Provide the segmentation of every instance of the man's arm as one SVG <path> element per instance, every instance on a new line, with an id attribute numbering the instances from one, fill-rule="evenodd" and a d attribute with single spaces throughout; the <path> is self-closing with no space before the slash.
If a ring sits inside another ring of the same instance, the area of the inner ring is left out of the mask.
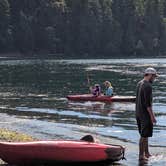
<path id="1" fill-rule="evenodd" d="M 152 107 L 147 107 L 147 110 L 150 116 L 152 124 L 156 124 L 156 122 L 157 122 L 154 114 L 152 110 Z"/>

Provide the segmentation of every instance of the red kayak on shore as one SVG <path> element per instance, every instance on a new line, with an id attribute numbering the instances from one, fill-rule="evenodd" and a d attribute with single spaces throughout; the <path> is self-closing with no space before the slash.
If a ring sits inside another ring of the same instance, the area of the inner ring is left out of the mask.
<path id="1" fill-rule="evenodd" d="M 136 98 L 135 96 L 106 96 L 102 95 L 98 96 L 97 97 L 92 95 L 93 94 L 84 94 L 80 95 L 68 95 L 67 98 L 68 100 L 75 101 L 92 101 L 107 102 L 135 102 Z"/>
<path id="2" fill-rule="evenodd" d="M 45 141 L 25 142 L 21 142 L 17 143 L 11 142 L 0 142 L 0 158 L 4 161 L 10 164 L 31 164 L 36 163 L 69 162 L 89 162 L 108 161 L 106 160 L 112 161 L 116 161 L 120 160 L 124 158 L 124 147 L 123 147 L 119 145 L 110 145 L 99 143 L 89 142 L 81 140 L 79 141 L 58 140 L 56 141 Z"/>

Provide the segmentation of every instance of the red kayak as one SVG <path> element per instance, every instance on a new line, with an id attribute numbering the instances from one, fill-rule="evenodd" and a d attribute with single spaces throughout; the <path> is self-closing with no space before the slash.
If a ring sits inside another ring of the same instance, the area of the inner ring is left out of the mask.
<path id="1" fill-rule="evenodd" d="M 47 141 L 25 142 L 18 143 L 10 142 L 0 142 L 0 158 L 6 162 L 10 164 L 31 164 L 36 163 L 69 162 L 89 162 L 108 161 L 106 160 L 112 161 L 116 161 L 120 160 L 124 158 L 124 149 L 122 146 L 116 145 L 110 145 L 98 143 L 83 141 L 82 140 L 78 141 L 70 141 L 59 140 L 55 141 Z"/>
<path id="2" fill-rule="evenodd" d="M 106 96 L 102 95 L 98 96 L 97 97 L 92 95 L 93 94 L 83 94 L 81 95 L 68 95 L 67 98 L 68 100 L 75 101 L 92 101 L 107 102 L 135 102 L 136 98 L 135 96 L 113 96 L 109 97 L 111 96 Z"/>

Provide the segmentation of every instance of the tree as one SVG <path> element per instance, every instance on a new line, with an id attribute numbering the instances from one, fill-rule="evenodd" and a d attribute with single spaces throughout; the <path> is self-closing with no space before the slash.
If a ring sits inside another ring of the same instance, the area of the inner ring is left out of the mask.
<path id="1" fill-rule="evenodd" d="M 64 51 L 64 46 L 63 44 L 65 39 L 64 34 L 66 26 L 65 25 L 65 12 L 66 8 L 65 1 L 63 0 L 43 0 L 39 2 L 41 3 L 40 4 L 39 8 L 36 11 L 34 18 L 34 31 L 36 43 L 36 47 L 39 49 L 41 48 L 49 51 L 50 47 L 48 45 L 52 39 L 53 45 L 56 45 L 56 50 L 52 51 L 53 47 L 51 47 L 51 51 L 59 53 L 63 53 Z M 54 34 L 51 39 L 50 33 Z M 56 36 L 56 42 L 55 39 L 55 34 Z M 49 33 L 46 32 L 50 31 L 49 32 Z M 50 28 L 51 26 L 51 30 Z"/>
<path id="2" fill-rule="evenodd" d="M 121 49 L 123 54 L 128 54 L 128 55 L 133 53 L 135 48 L 136 36 L 135 38 L 136 28 L 136 10 L 135 5 L 133 1 L 134 0 L 113 0 L 112 3 L 112 8 L 113 18 L 117 21 L 118 21 L 123 31 L 122 34 L 122 38 Z"/>
<path id="3" fill-rule="evenodd" d="M 69 9 L 68 8 L 69 13 L 68 22 L 69 31 L 67 35 L 67 42 L 70 44 L 67 44 L 67 49 L 74 54 L 81 54 L 85 56 L 83 57 L 87 57 L 90 55 L 96 55 L 94 56 L 105 54 L 105 48 L 107 44 L 111 40 L 110 33 L 111 33 L 110 29 L 112 24 L 111 5 L 111 1 L 109 0 L 94 0 L 83 0 L 75 1 L 69 0 L 67 4 Z"/>
<path id="4" fill-rule="evenodd" d="M 19 29 L 19 36 L 18 38 L 19 50 L 24 53 L 29 53 L 33 52 L 34 46 L 34 42 L 33 33 L 30 25 L 30 21 L 26 15 L 25 15 L 23 11 L 21 11 L 20 14 L 20 22 L 18 27 Z"/>
<path id="5" fill-rule="evenodd" d="M 141 51 L 144 54 L 154 53 L 153 49 L 158 48 L 156 52 L 165 51 L 166 35 L 166 0 L 1 0 L 0 3 L 0 51 L 8 51 L 12 49 L 14 44 L 15 51 L 22 51 L 26 53 L 30 50 L 33 52 L 55 53 L 65 54 L 66 57 L 71 56 L 75 57 L 80 56 L 85 58 L 96 57 L 110 57 L 118 55 L 131 55 L 136 51 L 140 50 L 139 46 L 140 40 L 144 47 Z"/>
<path id="6" fill-rule="evenodd" d="M 8 43 L 10 41 L 8 41 L 10 33 L 9 26 L 10 13 L 10 9 L 9 4 L 7 0 L 1 0 L 0 3 L 0 21 L 1 19 L 0 24 L 0 51 L 4 51 L 11 46 L 8 45 Z"/>
<path id="7" fill-rule="evenodd" d="M 136 9 L 137 15 L 140 16 L 144 16 L 145 12 L 145 2 L 147 1 L 143 0 L 135 0 L 134 2 Z"/>
<path id="8" fill-rule="evenodd" d="M 101 10 L 102 11 L 101 16 L 102 14 L 101 22 L 101 26 L 100 39 L 99 37 L 100 43 L 100 49 L 101 55 L 110 56 L 115 56 L 118 54 L 120 54 L 120 46 L 122 38 L 122 30 L 120 25 L 118 21 L 113 18 L 112 13 L 112 2 L 109 0 L 100 0 Z"/>
<path id="9" fill-rule="evenodd" d="M 145 33 L 146 35 L 144 39 L 146 42 L 146 47 L 148 52 L 153 53 L 153 42 L 155 38 L 160 39 L 162 35 L 163 29 L 161 15 L 159 7 L 159 1 L 157 0 L 147 0 L 145 8 L 145 28 L 146 32 Z"/>

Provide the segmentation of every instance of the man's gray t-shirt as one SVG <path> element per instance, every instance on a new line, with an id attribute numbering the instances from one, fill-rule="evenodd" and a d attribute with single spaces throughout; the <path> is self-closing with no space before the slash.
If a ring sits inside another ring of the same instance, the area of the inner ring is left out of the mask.
<path id="1" fill-rule="evenodd" d="M 151 83 L 145 80 L 141 80 L 137 85 L 136 96 L 136 117 L 139 117 L 143 119 L 150 118 L 150 116 L 147 110 L 147 108 L 152 106 L 152 87 Z"/>

